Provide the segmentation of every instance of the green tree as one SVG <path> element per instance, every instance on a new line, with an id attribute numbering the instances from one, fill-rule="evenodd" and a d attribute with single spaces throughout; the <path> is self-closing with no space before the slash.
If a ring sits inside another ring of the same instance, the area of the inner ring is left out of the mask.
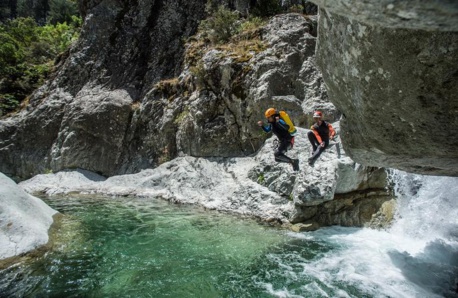
<path id="1" fill-rule="evenodd" d="M 18 18 L 11 20 L 7 20 L 4 24 L 0 24 L 0 116 L 15 110 L 24 99 L 35 89 L 42 84 L 49 74 L 52 68 L 55 57 L 66 50 L 79 36 L 79 26 L 82 20 L 74 16 L 71 24 L 63 23 L 58 23 L 55 25 L 38 26 L 36 22 L 31 18 Z"/>
<path id="2" fill-rule="evenodd" d="M 1 1 L 0 2 L 0 22 L 4 22 L 8 19 L 12 19 L 16 18 L 17 14 L 17 0 L 3 0 Z"/>
<path id="3" fill-rule="evenodd" d="M 11 20 L 7 21 L 6 25 L 4 29 L 9 35 L 23 46 L 28 48 L 32 42 L 37 40 L 37 36 L 35 34 L 36 29 L 37 25 L 35 21 L 31 17 L 26 18 L 18 18 Z"/>
<path id="4" fill-rule="evenodd" d="M 7 33 L 0 31 L 0 76 L 3 77 L 8 75 L 11 67 L 17 64 L 21 59 L 22 54 L 19 43 Z M 1 31 L 1 26 L 0 29 Z"/>
<path id="5" fill-rule="evenodd" d="M 49 7 L 48 22 L 54 25 L 58 23 L 63 23 L 65 22 L 69 24 L 71 23 L 73 19 L 72 17 L 78 14 L 77 2 L 70 0 L 49 0 Z"/>
<path id="6" fill-rule="evenodd" d="M 29 17 L 34 19 L 38 24 L 43 25 L 46 23 L 49 10 L 48 0 L 13 0 L 17 1 L 17 16 L 25 18 Z"/>

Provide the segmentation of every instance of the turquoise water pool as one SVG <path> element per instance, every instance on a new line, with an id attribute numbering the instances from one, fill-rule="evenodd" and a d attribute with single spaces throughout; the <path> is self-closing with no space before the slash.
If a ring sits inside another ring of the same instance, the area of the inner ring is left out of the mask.
<path id="1" fill-rule="evenodd" d="M 32 297 L 228 297 L 270 297 L 264 283 L 268 280 L 272 264 L 266 256 L 274 252 L 283 252 L 287 250 L 304 250 L 305 243 L 293 243 L 286 231 L 261 224 L 253 220 L 190 206 L 176 205 L 159 200 L 123 198 L 94 198 L 69 197 L 44 199 L 50 206 L 65 215 L 55 245 L 55 249 L 39 259 L 6 269 L 2 273 L 0 292 L 5 296 Z M 309 242 L 306 256 L 313 257 L 313 251 L 323 249 L 319 244 Z M 273 282 L 284 284 L 284 279 Z"/>
<path id="2" fill-rule="evenodd" d="M 67 197 L 63 198 L 45 198 L 46 203 L 64 215 L 53 250 L 41 257 L 15 265 L 0 272 L 0 297 L 279 297 L 441 297 L 432 294 L 429 288 L 422 289 L 404 270 L 409 267 L 396 265 L 405 252 L 397 251 L 402 239 L 385 232 L 366 229 L 332 227 L 309 233 L 294 233 L 264 224 L 251 219 L 203 209 L 195 206 L 177 205 L 155 199 L 86 197 Z M 443 267 L 447 273 L 453 267 Z"/>

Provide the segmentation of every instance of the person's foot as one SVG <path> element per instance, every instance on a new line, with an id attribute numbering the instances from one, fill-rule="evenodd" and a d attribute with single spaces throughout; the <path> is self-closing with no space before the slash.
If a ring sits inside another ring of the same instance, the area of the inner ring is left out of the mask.
<path id="1" fill-rule="evenodd" d="M 314 159 L 312 158 L 308 158 L 308 164 L 311 165 L 314 163 Z"/>
<path id="2" fill-rule="evenodd" d="M 292 162 L 294 172 L 295 171 L 299 171 L 299 161 L 298 159 L 294 159 Z"/>

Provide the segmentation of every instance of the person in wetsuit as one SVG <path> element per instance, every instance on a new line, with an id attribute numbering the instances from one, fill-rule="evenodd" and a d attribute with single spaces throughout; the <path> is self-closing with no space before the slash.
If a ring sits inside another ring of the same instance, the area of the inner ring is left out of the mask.
<path id="1" fill-rule="evenodd" d="M 323 120 L 322 112 L 318 111 L 314 111 L 313 118 L 315 122 L 311 127 L 311 130 L 307 134 L 309 140 L 313 148 L 312 155 L 308 160 L 309 164 L 313 164 L 313 163 L 319 156 L 325 148 L 329 146 L 329 140 L 335 137 L 336 133 L 331 124 Z"/>
<path id="2" fill-rule="evenodd" d="M 265 115 L 268 123 L 266 124 L 262 121 L 258 121 L 258 124 L 266 133 L 271 132 L 276 135 L 279 141 L 279 145 L 274 153 L 275 161 L 280 162 L 292 164 L 294 172 L 299 170 L 299 159 L 292 159 L 285 155 L 288 149 L 292 148 L 294 144 L 294 138 L 289 132 L 289 125 L 287 125 L 285 121 L 281 119 L 279 114 L 274 108 L 270 108 L 266 110 Z"/>

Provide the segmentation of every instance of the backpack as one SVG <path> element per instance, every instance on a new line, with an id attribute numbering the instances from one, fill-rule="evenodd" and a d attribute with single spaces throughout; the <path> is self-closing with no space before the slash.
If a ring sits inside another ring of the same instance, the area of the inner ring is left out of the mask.
<path id="1" fill-rule="evenodd" d="M 297 133 L 297 131 L 293 123 L 288 114 L 284 111 L 279 111 L 279 115 L 282 120 L 289 126 L 289 129 L 288 131 L 292 137 L 293 136 Z"/>

